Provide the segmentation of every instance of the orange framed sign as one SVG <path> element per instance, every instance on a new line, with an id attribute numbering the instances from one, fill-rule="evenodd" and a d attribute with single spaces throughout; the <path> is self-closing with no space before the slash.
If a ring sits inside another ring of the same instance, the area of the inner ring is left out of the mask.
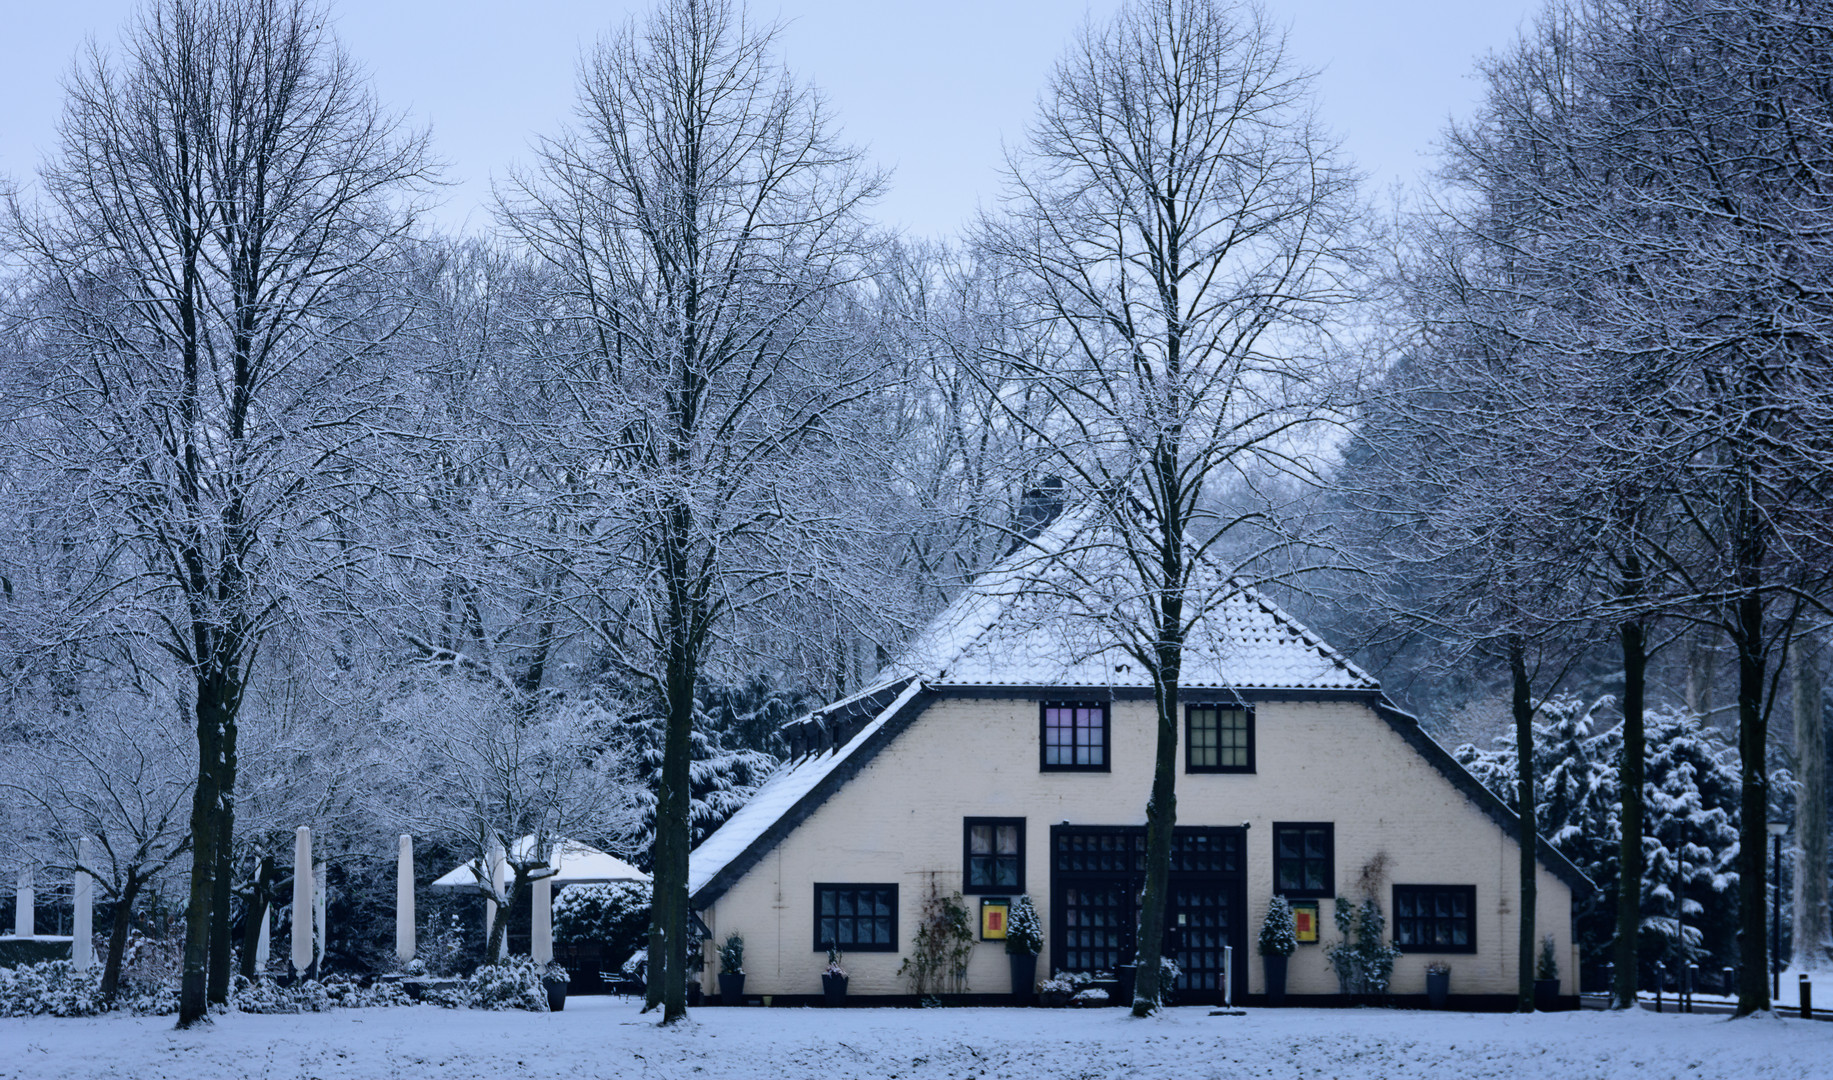
<path id="1" fill-rule="evenodd" d="M 981 940 L 1004 940 L 1007 936 L 1007 929 L 1010 910 L 1010 899 L 1005 897 L 983 897 L 981 908 Z"/>
<path id="2" fill-rule="evenodd" d="M 1300 943 L 1317 943 L 1319 939 L 1319 903 L 1315 900 L 1296 900 L 1289 902 L 1293 913 L 1296 940 Z"/>

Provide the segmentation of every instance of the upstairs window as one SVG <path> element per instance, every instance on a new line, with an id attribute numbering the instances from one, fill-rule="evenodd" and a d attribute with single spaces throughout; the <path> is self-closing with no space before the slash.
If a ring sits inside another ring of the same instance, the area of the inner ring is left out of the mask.
<path id="1" fill-rule="evenodd" d="M 964 872 L 962 893 L 1024 893 L 1024 818 L 965 818 L 964 823 Z"/>
<path id="2" fill-rule="evenodd" d="M 1041 768 L 1045 771 L 1109 771 L 1110 722 L 1106 703 L 1090 702 L 1044 703 L 1041 709 Z"/>
<path id="3" fill-rule="evenodd" d="M 1331 823 L 1277 823 L 1273 825 L 1274 891 L 1289 898 L 1334 897 L 1334 829 Z"/>
<path id="4" fill-rule="evenodd" d="M 1254 732 L 1254 710 L 1238 706 L 1190 705 L 1186 714 L 1186 773 L 1251 773 L 1255 771 Z"/>

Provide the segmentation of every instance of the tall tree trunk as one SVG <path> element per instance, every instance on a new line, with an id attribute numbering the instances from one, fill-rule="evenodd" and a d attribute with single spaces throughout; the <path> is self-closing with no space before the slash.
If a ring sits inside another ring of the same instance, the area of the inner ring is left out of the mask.
<path id="1" fill-rule="evenodd" d="M 1739 875 L 1739 933 L 1738 999 L 1734 1016 L 1746 1016 L 1769 1008 L 1768 914 L 1767 886 L 1769 881 L 1767 819 L 1769 811 L 1769 790 L 1766 764 L 1767 726 L 1763 708 L 1765 661 L 1763 648 L 1764 600 L 1753 584 L 1758 562 L 1753 558 L 1741 559 L 1742 594 L 1735 605 L 1732 636 L 1738 668 L 1738 700 L 1741 797 L 1738 864 Z"/>
<path id="2" fill-rule="evenodd" d="M 236 741 L 238 732 L 234 714 L 230 713 L 224 721 L 217 785 L 218 808 L 216 873 L 211 917 L 210 950 L 207 989 L 208 1001 L 213 1004 L 227 1004 L 232 971 L 233 945 L 231 928 L 235 810 L 235 789 L 237 769 Z"/>
<path id="3" fill-rule="evenodd" d="M 687 926 L 689 901 L 687 893 L 690 800 L 690 761 L 695 673 L 692 657 L 681 659 L 678 670 L 671 673 L 671 703 L 665 739 L 658 836 L 666 828 L 670 840 L 659 856 L 658 890 L 665 886 L 669 894 L 661 909 L 664 920 L 661 927 L 664 979 L 661 1023 L 668 1024 L 686 1015 Z"/>
<path id="4" fill-rule="evenodd" d="M 1153 1014 L 1160 1006 L 1164 991 L 1160 984 L 1161 961 L 1167 917 L 1170 866 L 1176 818 L 1175 769 L 1177 746 L 1180 649 L 1173 647 L 1160 649 L 1161 668 L 1154 683 L 1157 733 L 1154 776 L 1146 812 L 1146 876 L 1139 907 L 1133 1016 L 1144 1017 Z"/>
<path id="5" fill-rule="evenodd" d="M 1612 1007 L 1635 1008 L 1639 977 L 1640 885 L 1643 876 L 1644 780 L 1646 757 L 1645 708 L 1647 653 L 1646 626 L 1640 619 L 1629 619 L 1618 626 L 1625 675 L 1622 734 L 1622 755 L 1619 768 L 1620 831 L 1616 907 L 1616 936 L 1613 953 Z"/>
<path id="6" fill-rule="evenodd" d="M 185 1029 L 207 1018 L 207 979 L 210 921 L 214 897 L 217 860 L 219 801 L 217 789 L 225 707 L 219 672 L 200 672 L 196 681 L 197 698 L 195 708 L 198 749 L 198 774 L 190 822 L 193 856 L 186 915 L 178 1026 Z"/>
<path id="7" fill-rule="evenodd" d="M 664 691 L 666 720 L 660 787 L 658 791 L 649 970 L 645 1010 L 661 1005 L 661 1024 L 670 1024 L 686 1015 L 687 876 L 688 872 L 691 738 L 694 712 L 694 690 L 698 675 L 699 645 L 705 617 L 692 575 L 688 539 L 692 534 L 691 509 L 678 502 L 667 508 L 663 548 L 669 605 L 667 631 L 663 636 L 667 650 Z"/>
<path id="8" fill-rule="evenodd" d="M 1534 1011 L 1534 952 L 1536 941 L 1537 874 L 1537 841 L 1533 725 L 1534 710 L 1527 673 L 1525 644 L 1517 634 L 1509 638 L 1509 663 L 1512 681 L 1512 704 L 1517 744 L 1519 823 L 1518 831 L 1520 891 L 1518 943 L 1518 1010 L 1525 1013 Z"/>
<path id="9" fill-rule="evenodd" d="M 486 943 L 485 965 L 497 964 L 500 957 L 506 956 L 504 945 L 512 918 L 521 916 L 516 900 L 531 880 L 531 871 L 518 864 L 507 882 L 506 896 L 500 903 Z"/>
<path id="10" fill-rule="evenodd" d="M 1703 627 L 1688 634 L 1686 652 L 1686 680 L 1685 703 L 1688 710 L 1703 721 L 1709 722 L 1713 706 L 1712 693 L 1718 658 L 1716 649 L 1707 644 L 1715 638 L 1715 632 Z"/>
<path id="11" fill-rule="evenodd" d="M 1795 813 L 1797 856 L 1793 898 L 1793 966 L 1799 970 L 1818 971 L 1833 967 L 1833 929 L 1829 925 L 1827 775 L 1826 771 L 1825 704 L 1821 665 L 1823 658 L 1817 639 L 1806 635 L 1793 648 L 1793 680 L 1796 776 L 1799 785 Z"/>
<path id="12" fill-rule="evenodd" d="M 1138 920 L 1133 1016 L 1145 1018 L 1158 1010 L 1163 997 L 1160 976 L 1169 897 L 1169 874 L 1176 824 L 1175 786 L 1184 628 L 1184 588 L 1188 574 L 1179 465 L 1180 429 L 1173 425 L 1162 438 L 1153 455 L 1151 476 L 1159 506 L 1161 548 L 1158 553 L 1160 587 L 1149 603 L 1155 631 L 1154 692 L 1157 731 L 1153 782 L 1146 810 L 1146 873 Z M 1167 370 L 1177 373 L 1179 342 L 1174 331 L 1167 352 Z"/>
<path id="13" fill-rule="evenodd" d="M 136 871 L 130 870 L 115 907 L 100 990 L 104 1002 L 111 1006 L 117 998 L 126 944 L 128 940 L 134 907 L 143 882 Z"/>
<path id="14" fill-rule="evenodd" d="M 242 949 L 239 968 L 242 976 L 252 982 L 261 974 L 256 970 L 256 957 L 259 950 L 262 921 L 271 903 L 274 878 L 274 864 L 271 856 L 263 855 L 258 862 L 246 905 Z"/>
<path id="15" fill-rule="evenodd" d="M 673 902 L 674 892 L 664 886 L 662 867 L 669 862 L 666 853 L 671 837 L 665 834 L 663 801 L 658 788 L 656 816 L 656 833 L 652 849 L 652 891 L 651 914 L 646 951 L 645 1005 L 642 1011 L 646 1013 L 662 1006 L 664 999 L 667 928 L 670 922 L 666 907 Z"/>

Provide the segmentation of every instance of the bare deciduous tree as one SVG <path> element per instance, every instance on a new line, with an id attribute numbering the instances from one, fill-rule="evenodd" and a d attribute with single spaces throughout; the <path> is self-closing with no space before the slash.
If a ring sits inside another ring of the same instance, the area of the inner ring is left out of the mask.
<path id="1" fill-rule="evenodd" d="M 324 561 L 349 555 L 325 534 L 330 513 L 359 494 L 348 484 L 350 462 L 372 431 L 363 421 L 389 399 L 379 385 L 363 385 L 365 350 L 386 325 L 374 279 L 407 219 L 393 200 L 427 173 L 424 139 L 405 137 L 369 96 L 361 74 L 332 39 L 324 10 L 308 0 L 153 0 L 129 27 L 118 58 L 93 49 L 71 75 L 60 150 L 41 171 L 47 209 L 9 200 L 11 237 L 29 266 L 57 377 L 40 389 L 55 434 L 46 449 L 65 467 L 77 513 L 110 538 L 108 573 L 72 605 L 87 621 L 150 637 L 187 675 L 197 737 L 197 775 L 191 823 L 193 853 L 180 1026 L 205 1018 L 207 997 L 223 999 L 229 976 L 228 894 L 237 753 L 237 716 L 264 639 L 322 579 Z"/>
<path id="2" fill-rule="evenodd" d="M 558 704 L 532 715 L 499 685 L 475 676 L 422 670 L 409 680 L 409 691 L 388 705 L 376 743 L 391 748 L 378 762 L 378 773 L 400 797 L 392 803 L 407 831 L 444 838 L 473 859 L 477 888 L 498 906 L 484 955 L 488 963 L 500 954 L 507 926 L 520 913 L 515 903 L 525 885 L 552 874 L 562 842 L 569 840 L 616 849 L 635 832 L 639 817 L 629 765 L 605 740 L 613 719 L 592 703 Z M 501 858 L 506 877 L 499 886 L 490 867 Z"/>
<path id="3" fill-rule="evenodd" d="M 685 1014 L 690 737 L 696 688 L 710 651 L 734 611 L 765 606 L 799 580 L 842 581 L 851 544 L 840 478 L 852 474 L 872 432 L 861 408 L 883 381 L 877 359 L 845 334 L 846 286 L 862 277 L 871 242 L 856 213 L 880 184 L 832 134 L 822 99 L 775 67 L 776 28 L 752 23 L 731 0 L 666 0 L 645 22 L 628 24 L 585 58 L 574 130 L 541 143 L 537 170 L 514 181 L 503 199 L 502 220 L 555 274 L 573 349 L 558 359 L 578 409 L 551 435 L 579 489 L 581 545 L 597 557 L 574 573 L 605 665 L 667 717 L 655 848 L 649 1003 L 668 1024 Z"/>
<path id="4" fill-rule="evenodd" d="M 1197 586 L 1199 563 L 1267 519 L 1256 498 L 1237 514 L 1214 512 L 1227 488 L 1239 492 L 1300 469 L 1293 451 L 1325 398 L 1315 334 L 1350 295 L 1345 279 L 1353 229 L 1353 178 L 1311 112 L 1309 77 L 1289 64 L 1282 36 L 1254 4 L 1196 0 L 1136 0 L 1105 26 L 1089 26 L 1054 71 L 1026 149 L 1014 156 L 1003 215 L 985 222 L 983 245 L 1021 292 L 1016 318 L 1048 337 L 1039 351 L 998 352 L 996 368 L 1035 388 L 1049 408 L 1015 414 L 1050 451 L 1045 469 L 1069 479 L 1074 496 L 1101 499 L 1113 549 L 1136 603 L 1116 608 L 1143 613 L 1108 628 L 1152 675 L 1157 713 L 1156 772 L 1147 805 L 1147 876 L 1139 923 L 1135 1015 L 1156 1011 L 1175 803 L 1174 770 L 1183 643 L 1192 624 L 1222 598 Z M 1237 587 L 1226 575 L 1206 577 L 1220 588 Z"/>
<path id="5" fill-rule="evenodd" d="M 26 722 L 16 741 L 0 745 L 0 789 L 12 792 L 49 825 L 47 839 L 51 854 L 43 865 L 54 870 L 89 873 L 115 907 L 101 985 L 104 1000 L 114 1000 L 135 907 L 143 891 L 191 848 L 187 811 L 195 778 L 187 767 L 189 737 L 181 703 L 161 687 L 129 687 L 86 695 L 93 698 L 70 710 L 46 709 L 37 722 Z M 78 865 L 78 839 L 94 840 L 88 862 Z M 93 666 L 109 673 L 119 670 L 94 657 Z"/>

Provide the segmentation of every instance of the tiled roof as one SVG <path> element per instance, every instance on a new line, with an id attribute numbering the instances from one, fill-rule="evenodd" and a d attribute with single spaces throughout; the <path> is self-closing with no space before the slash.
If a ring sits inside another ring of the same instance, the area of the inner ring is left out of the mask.
<path id="1" fill-rule="evenodd" d="M 861 693 L 785 725 L 823 724 L 830 728 L 851 728 L 835 721 L 854 713 L 865 725 L 835 745 L 784 763 L 745 806 L 690 854 L 689 892 L 696 896 L 719 881 L 715 893 L 811 811 L 919 712 L 928 692 L 981 687 L 1148 688 L 1151 676 L 1113 638 L 1113 620 L 1095 617 L 1109 594 L 1122 606 L 1131 593 L 1118 569 L 1121 556 L 1087 506 L 1066 514 L 978 578 Z M 1203 607 L 1188 636 L 1181 684 L 1194 689 L 1377 691 L 1378 683 L 1261 595 L 1210 566 L 1203 567 L 1189 596 Z"/>
<path id="2" fill-rule="evenodd" d="M 1123 648 L 1115 629 L 1123 613 L 1134 627 L 1148 625 L 1123 553 L 1109 529 L 1094 521 L 1091 507 L 1067 514 L 977 580 L 921 633 L 878 680 L 884 684 L 916 676 L 936 686 L 1035 686 L 1145 688 L 1153 684 L 1149 672 Z M 1190 688 L 1322 690 L 1377 690 L 1379 683 L 1258 592 L 1206 562 L 1200 563 L 1186 596 L 1192 610 L 1180 682 Z"/>

